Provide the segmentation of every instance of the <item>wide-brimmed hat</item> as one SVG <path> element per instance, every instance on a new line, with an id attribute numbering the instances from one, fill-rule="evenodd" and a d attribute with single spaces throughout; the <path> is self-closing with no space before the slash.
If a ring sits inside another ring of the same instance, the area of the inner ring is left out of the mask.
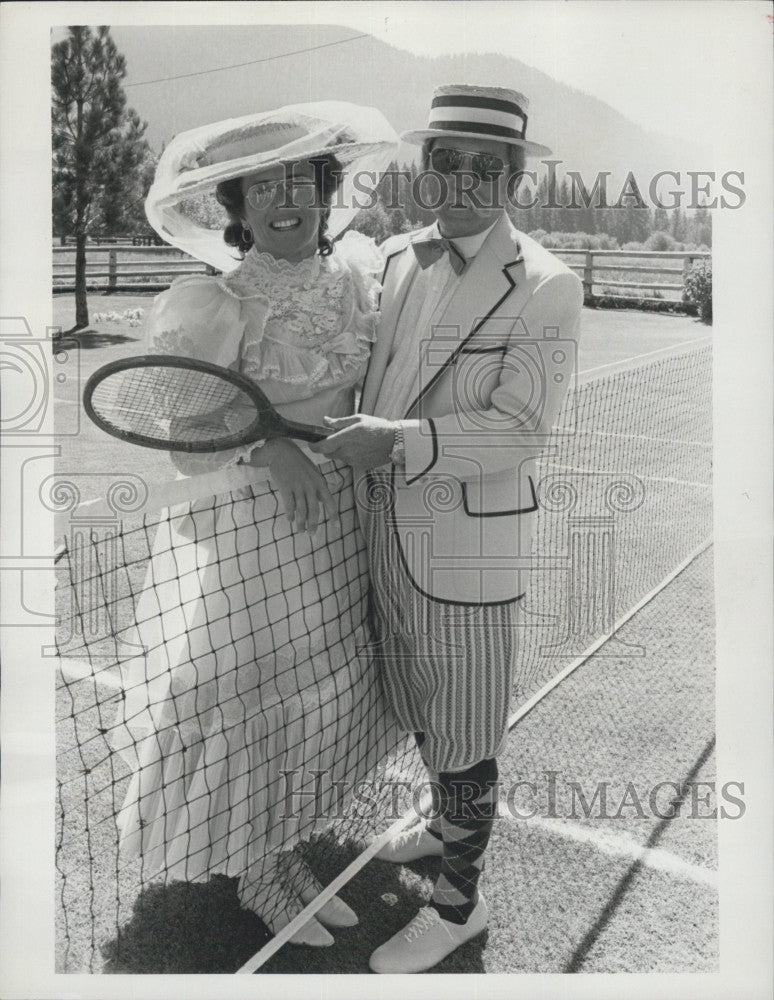
<path id="1" fill-rule="evenodd" d="M 494 140 L 523 148 L 528 155 L 539 156 L 549 155 L 551 151 L 548 147 L 526 139 L 528 101 L 525 96 L 514 90 L 504 88 L 459 84 L 437 87 L 432 99 L 428 128 L 408 132 L 400 137 L 405 142 L 419 144 L 428 139 L 457 137 Z"/>
<path id="2" fill-rule="evenodd" d="M 388 167 L 395 154 L 399 138 L 379 110 L 344 102 L 318 102 L 290 106 L 202 126 L 176 135 L 162 152 L 145 205 L 148 221 L 163 240 L 220 270 L 229 271 L 240 263 L 233 250 L 223 242 L 224 217 L 211 223 L 196 196 L 214 192 L 219 183 L 274 166 L 333 154 L 342 170 L 340 181 L 342 189 L 336 198 L 328 219 L 328 233 L 335 237 L 347 227 L 360 207 L 353 178 L 366 171 L 377 176 Z"/>

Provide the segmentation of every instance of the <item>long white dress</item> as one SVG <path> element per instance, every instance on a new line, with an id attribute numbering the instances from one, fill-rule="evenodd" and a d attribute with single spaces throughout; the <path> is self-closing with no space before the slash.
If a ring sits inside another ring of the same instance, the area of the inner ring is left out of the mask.
<path id="1" fill-rule="evenodd" d="M 318 464 L 336 501 L 341 524 L 326 519 L 313 537 L 290 526 L 269 473 L 254 485 L 171 510 L 159 523 L 143 593 L 136 610 L 137 639 L 148 652 L 122 666 L 124 696 L 112 743 L 129 763 L 133 774 L 118 821 L 123 856 L 141 855 L 144 876 L 201 880 L 216 872 L 255 879 L 270 853 L 308 838 L 344 806 L 354 784 L 367 777 L 398 740 L 367 645 L 368 560 L 356 515 L 350 469 L 327 459 Z M 236 271 L 225 277 L 199 276 L 181 279 L 156 299 L 147 324 L 147 352 L 186 355 L 232 367 L 253 378 L 284 416 L 310 423 L 353 412 L 355 387 L 364 375 L 376 327 L 378 251 L 370 241 L 356 234 L 344 238 L 334 255 L 291 264 L 251 250 Z M 232 465 L 252 449 L 211 456 L 176 456 L 176 463 L 186 475 Z"/>

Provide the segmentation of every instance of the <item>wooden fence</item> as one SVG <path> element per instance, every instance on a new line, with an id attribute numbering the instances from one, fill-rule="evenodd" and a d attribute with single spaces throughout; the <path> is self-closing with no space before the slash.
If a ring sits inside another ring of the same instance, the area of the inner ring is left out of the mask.
<path id="1" fill-rule="evenodd" d="M 686 275 L 695 261 L 712 259 L 709 251 L 674 251 L 670 252 L 572 249 L 551 250 L 564 261 L 582 279 L 586 299 L 604 296 L 612 298 L 659 298 L 673 301 L 682 299 Z M 673 275 L 672 281 L 653 280 L 654 276 Z"/>
<path id="2" fill-rule="evenodd" d="M 565 249 L 552 250 L 582 279 L 587 300 L 603 296 L 613 298 L 652 298 L 673 301 L 682 301 L 685 276 L 695 261 L 712 259 L 707 251 L 687 251 L 673 252 Z M 102 246 L 88 244 L 86 252 L 86 276 L 88 289 L 106 292 L 129 291 L 155 291 L 165 289 L 176 276 L 191 274 L 215 274 L 214 269 L 169 246 L 155 247 L 110 244 Z M 53 247 L 53 291 L 74 291 L 75 250 L 69 247 Z M 658 280 L 667 275 L 672 280 Z"/>
<path id="3" fill-rule="evenodd" d="M 96 245 L 88 244 L 86 250 L 86 278 L 87 288 L 92 291 L 114 292 L 121 291 L 157 291 L 167 288 L 175 277 L 192 274 L 214 274 L 216 270 L 173 247 L 135 246 L 124 244 Z M 75 278 L 75 248 L 69 247 L 53 247 L 53 291 L 73 291 Z"/>

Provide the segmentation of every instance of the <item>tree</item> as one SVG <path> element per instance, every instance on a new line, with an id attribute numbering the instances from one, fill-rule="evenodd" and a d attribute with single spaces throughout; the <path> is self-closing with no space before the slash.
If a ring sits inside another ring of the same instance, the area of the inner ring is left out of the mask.
<path id="1" fill-rule="evenodd" d="M 351 225 L 352 229 L 358 231 L 380 243 L 393 234 L 390 217 L 380 202 L 372 208 L 361 210 L 355 217 Z"/>
<path id="2" fill-rule="evenodd" d="M 669 233 L 670 228 L 669 223 L 669 216 L 666 210 L 661 207 L 656 207 L 654 211 L 653 224 L 653 232 L 658 232 Z"/>
<path id="3" fill-rule="evenodd" d="M 703 201 L 695 210 L 691 217 L 686 222 L 688 241 L 694 244 L 698 247 L 705 247 L 709 249 L 712 245 L 711 224 L 711 219 L 710 212 Z"/>
<path id="4" fill-rule="evenodd" d="M 142 201 L 150 179 L 151 155 L 144 134 L 147 126 L 127 104 L 121 82 L 126 74 L 125 59 L 118 51 L 107 27 L 74 26 L 69 28 L 69 37 L 53 47 L 51 68 L 52 78 L 53 223 L 55 235 L 74 235 L 76 242 L 75 276 L 76 330 L 88 326 L 85 249 L 87 237 L 97 233 L 113 234 L 140 217 Z"/>
<path id="5" fill-rule="evenodd" d="M 680 207 L 676 207 L 672 214 L 672 234 L 676 241 L 681 243 L 685 241 L 687 233 L 685 214 Z"/>
<path id="6" fill-rule="evenodd" d="M 145 127 L 133 110 L 129 108 L 124 133 L 124 140 L 116 145 L 110 171 L 105 183 L 96 193 L 94 214 L 95 222 L 94 231 L 103 236 L 131 235 L 147 231 L 149 226 L 144 209 L 145 199 L 154 177 L 157 160 L 153 155 L 142 137 Z M 144 154 L 138 163 L 138 148 Z"/>

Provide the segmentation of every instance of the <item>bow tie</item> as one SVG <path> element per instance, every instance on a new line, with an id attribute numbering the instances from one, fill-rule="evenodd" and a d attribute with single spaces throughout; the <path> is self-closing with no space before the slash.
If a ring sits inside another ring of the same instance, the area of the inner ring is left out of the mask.
<path id="1" fill-rule="evenodd" d="M 424 240 L 413 242 L 412 246 L 420 267 L 425 269 L 435 263 L 443 257 L 444 253 L 448 253 L 451 265 L 456 275 L 461 275 L 465 269 L 467 262 L 464 256 L 452 242 L 444 238 L 430 238 Z"/>

